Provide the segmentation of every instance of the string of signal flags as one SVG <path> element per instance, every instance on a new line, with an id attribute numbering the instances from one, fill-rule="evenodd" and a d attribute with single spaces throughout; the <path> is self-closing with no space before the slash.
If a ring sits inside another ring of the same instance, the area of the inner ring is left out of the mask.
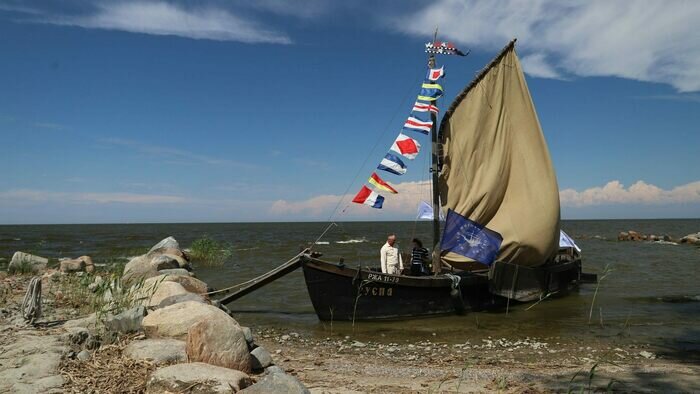
<path id="1" fill-rule="evenodd" d="M 413 107 L 401 130 L 388 151 L 378 164 L 377 169 L 399 176 L 404 174 L 408 171 L 406 165 L 402 159 L 412 160 L 416 158 L 421 148 L 419 141 L 412 137 L 412 133 L 417 133 L 423 135 L 429 135 L 433 125 L 431 114 L 438 114 L 439 110 L 435 101 L 443 95 L 443 87 L 437 82 L 445 76 L 444 66 L 437 68 L 429 68 Z M 354 203 L 367 205 L 373 208 L 382 209 L 386 197 L 379 193 L 399 194 L 394 188 L 374 171 L 366 181 L 375 189 L 373 189 L 364 184 L 352 201 Z M 451 43 L 438 42 L 426 43 L 426 52 L 433 54 L 442 54 L 466 56 Z"/>

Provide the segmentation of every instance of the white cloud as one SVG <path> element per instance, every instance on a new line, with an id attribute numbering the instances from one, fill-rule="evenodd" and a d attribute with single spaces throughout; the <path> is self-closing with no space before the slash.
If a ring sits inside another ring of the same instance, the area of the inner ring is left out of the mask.
<path id="1" fill-rule="evenodd" d="M 559 79 L 561 78 L 560 74 L 556 71 L 554 67 L 546 62 L 545 55 L 540 53 L 529 55 L 522 58 L 521 61 L 522 67 L 526 70 L 528 74 L 534 77 Z"/>
<path id="2" fill-rule="evenodd" d="M 628 188 L 618 181 L 614 180 L 601 187 L 593 187 L 579 192 L 573 189 L 566 189 L 559 192 L 562 205 L 576 207 L 615 204 L 652 204 L 656 205 L 686 203 L 700 203 L 700 181 L 693 182 L 666 190 L 640 180 L 635 183 Z"/>
<path id="3" fill-rule="evenodd" d="M 113 203 L 136 204 L 160 204 L 183 203 L 189 200 L 179 196 L 152 194 L 122 193 L 69 192 L 60 192 L 26 189 L 14 189 L 9 191 L 0 192 L 0 201 L 23 204 L 30 203 L 62 202 L 65 203 L 89 203 L 106 204 Z"/>
<path id="4" fill-rule="evenodd" d="M 430 183 L 426 181 L 406 182 L 393 185 L 399 193 L 395 195 L 386 193 L 382 193 L 385 197 L 384 207 L 380 210 L 376 210 L 371 207 L 352 203 L 354 192 L 345 196 L 337 195 L 325 195 L 315 196 L 305 200 L 296 201 L 278 200 L 271 205 L 268 213 L 281 218 L 292 216 L 319 219 L 327 219 L 337 206 L 333 219 L 341 220 L 349 218 L 358 218 L 373 215 L 381 215 L 410 217 L 416 215 L 418 203 L 422 200 L 430 201 L 431 197 Z"/>
<path id="5" fill-rule="evenodd" d="M 580 0 L 562 2 L 557 0 L 509 1 L 437 0 L 414 13 L 393 18 L 390 23 L 396 30 L 429 38 L 436 23 L 442 36 L 468 47 L 480 47 L 493 50 L 501 47 L 513 37 L 519 38 L 519 50 L 524 54 L 534 56 L 524 63 L 525 71 L 535 76 L 558 77 L 555 69 L 579 76 L 614 76 L 639 80 L 666 83 L 683 92 L 700 90 L 700 30 L 696 27 L 700 16 L 700 2 L 677 0 L 640 0 L 634 1 Z"/>
<path id="6" fill-rule="evenodd" d="M 252 20 L 235 14 L 226 9 L 209 6 L 195 5 L 187 8 L 162 1 L 142 1 L 136 1 L 99 3 L 95 11 L 83 15 L 43 16 L 38 21 L 53 24 L 122 31 L 155 35 L 168 35 L 199 39 L 223 41 L 237 41 L 247 43 L 261 43 L 288 44 L 292 41 L 286 34 L 265 28 Z"/>
<path id="7" fill-rule="evenodd" d="M 400 183 L 393 185 L 400 194 L 394 195 L 382 193 L 386 199 L 382 210 L 374 210 L 369 207 L 351 203 L 354 194 L 344 196 L 336 195 L 321 195 L 298 201 L 277 200 L 270 206 L 269 213 L 278 219 L 282 220 L 286 217 L 302 217 L 310 219 L 326 219 L 338 207 L 334 220 L 353 219 L 364 217 L 371 217 L 380 218 L 384 215 L 407 218 L 413 217 L 416 213 L 419 201 L 431 201 L 431 194 L 429 181 Z M 579 191 L 572 189 L 560 190 L 561 205 L 565 207 L 575 207 L 618 204 L 652 204 L 657 205 L 687 203 L 700 203 L 700 181 L 690 183 L 668 190 L 640 181 L 626 189 L 619 181 L 614 180 L 601 187 L 595 187 Z"/>

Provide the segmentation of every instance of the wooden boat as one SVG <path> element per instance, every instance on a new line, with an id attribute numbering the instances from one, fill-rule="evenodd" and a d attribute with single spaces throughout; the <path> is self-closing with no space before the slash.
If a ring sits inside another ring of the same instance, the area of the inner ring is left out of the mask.
<path id="1" fill-rule="evenodd" d="M 595 281 L 595 275 L 582 274 L 580 249 L 572 242 L 562 244 L 560 239 L 567 238 L 560 230 L 559 196 L 555 173 L 515 49 L 514 39 L 476 77 L 457 97 L 443 116 L 438 129 L 436 111 L 431 111 L 431 141 L 432 213 L 449 210 L 441 243 L 441 215 L 432 214 L 433 243 L 432 275 L 418 276 L 381 273 L 378 260 L 353 267 L 346 266 L 341 258 L 337 263 L 324 260 L 309 248 L 278 268 L 247 283 L 237 291 L 220 301 L 227 303 L 301 266 L 313 308 L 321 320 L 365 320 L 400 319 L 450 314 L 493 308 L 516 302 L 528 302 L 564 295 L 582 282 Z M 470 252 L 487 248 L 471 227 L 453 227 L 447 232 L 450 214 L 502 239 L 494 251 L 494 260 L 486 261 Z M 435 70 L 435 51 L 429 54 L 428 69 Z M 435 42 L 425 45 L 433 48 L 443 45 Z M 460 248 L 446 246 L 456 241 Z"/>
<path id="2" fill-rule="evenodd" d="M 433 253 L 434 275 L 415 277 L 415 276 L 382 274 L 378 266 L 378 260 L 359 267 L 349 267 L 342 263 L 333 263 L 305 253 L 300 259 L 310 298 L 320 320 L 368 320 L 409 318 L 458 313 L 502 306 L 510 299 L 516 302 L 526 302 L 565 294 L 583 279 L 591 279 L 581 274 L 581 255 L 572 248 L 558 249 L 558 242 L 555 250 L 531 264 L 522 264 L 522 260 L 512 259 L 500 252 L 499 257 L 490 267 L 468 259 L 449 259 L 449 253 Z M 433 212 L 439 212 L 441 207 L 450 203 L 449 189 L 464 181 L 469 183 L 470 178 L 454 180 L 447 179 L 445 166 L 450 166 L 453 172 L 460 163 L 454 162 L 469 154 L 455 155 L 455 145 L 449 146 L 450 132 L 461 126 L 449 122 L 473 90 L 484 80 L 505 61 L 517 63 L 513 40 L 496 57 L 460 94 L 443 117 L 440 128 L 436 128 L 437 120 L 433 114 L 432 143 L 432 160 Z M 544 157 L 532 159 L 541 163 L 540 167 L 555 181 L 537 193 L 546 201 L 556 201 L 546 208 L 551 218 L 545 225 L 557 227 L 548 229 L 552 237 L 559 232 L 559 200 L 553 170 L 544 144 Z M 511 256 L 538 243 L 528 239 L 521 239 L 505 247 L 516 250 Z M 433 215 L 434 251 L 440 251 L 440 223 L 438 215 Z M 532 106 L 535 125 L 530 125 L 532 138 L 543 137 Z M 507 94 L 527 94 L 527 100 L 521 100 L 526 104 L 530 103 L 526 85 L 523 90 Z M 516 76 L 525 84 L 519 65 L 515 69 Z M 428 68 L 435 68 L 435 57 L 430 55 Z M 457 205 L 464 203 L 464 193 L 457 198 Z M 479 202 L 466 209 L 473 214 Z M 493 197 L 488 192 L 479 197 L 487 199 Z M 473 112 L 489 110 L 477 107 Z M 552 240 L 544 240 L 551 249 Z M 478 146 L 465 148 L 477 151 Z M 509 137 L 502 133 L 499 138 Z M 528 216 L 534 218 L 538 212 Z M 503 210 L 509 207 L 496 207 Z"/>

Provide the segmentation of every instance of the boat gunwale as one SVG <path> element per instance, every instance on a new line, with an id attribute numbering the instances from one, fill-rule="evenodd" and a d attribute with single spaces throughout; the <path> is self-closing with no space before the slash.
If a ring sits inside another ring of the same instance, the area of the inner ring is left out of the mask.
<path id="1" fill-rule="evenodd" d="M 301 256 L 302 267 L 319 270 L 350 278 L 356 278 L 359 269 L 361 279 L 370 281 L 375 283 L 411 287 L 452 287 L 453 282 L 451 278 L 445 275 L 434 276 L 430 275 L 422 276 L 415 276 L 386 274 L 379 272 L 370 271 L 366 268 L 362 267 L 351 267 L 337 263 L 330 262 L 313 257 L 307 254 Z M 378 280 L 368 279 L 369 274 L 381 275 L 381 277 L 391 278 L 391 280 Z M 475 278 L 482 276 L 477 274 L 472 274 Z M 487 277 L 483 276 L 484 280 Z"/>

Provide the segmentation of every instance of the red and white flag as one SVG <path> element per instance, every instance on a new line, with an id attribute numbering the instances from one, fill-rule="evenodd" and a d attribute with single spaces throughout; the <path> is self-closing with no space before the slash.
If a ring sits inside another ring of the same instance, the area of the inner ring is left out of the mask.
<path id="1" fill-rule="evenodd" d="M 444 76 L 444 66 L 438 69 L 429 69 L 427 77 L 430 81 L 436 81 Z"/>
<path id="2" fill-rule="evenodd" d="M 390 150 L 398 153 L 410 160 L 412 160 L 418 155 L 421 146 L 417 140 L 413 139 L 406 135 L 401 132 L 391 147 Z"/>
<path id="3" fill-rule="evenodd" d="M 440 111 L 439 110 L 437 106 L 428 103 L 424 103 L 419 101 L 415 101 L 413 108 L 413 111 L 418 112 L 432 112 L 436 114 Z"/>
<path id="4" fill-rule="evenodd" d="M 408 129 L 420 132 L 424 134 L 428 134 L 431 130 L 433 123 L 432 121 L 423 121 L 417 118 L 410 116 L 406 121 L 404 125 L 404 129 Z"/>

